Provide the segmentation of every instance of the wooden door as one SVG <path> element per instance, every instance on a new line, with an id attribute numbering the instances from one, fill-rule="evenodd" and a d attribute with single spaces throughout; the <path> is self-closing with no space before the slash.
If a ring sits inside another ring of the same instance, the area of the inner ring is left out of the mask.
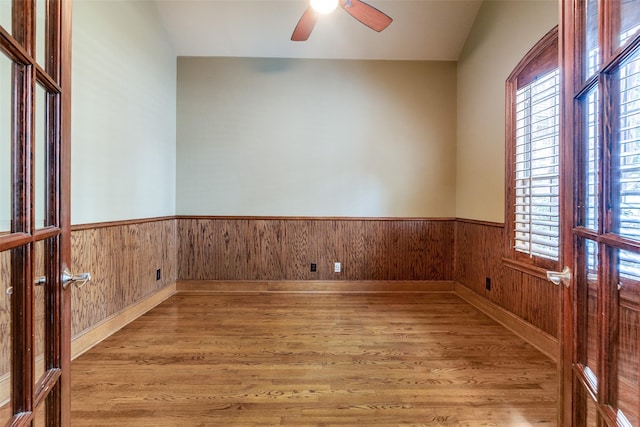
<path id="1" fill-rule="evenodd" d="M 16 425 L 47 426 L 70 425 L 70 289 L 61 283 L 61 274 L 70 260 L 69 198 L 70 72 L 70 42 L 71 2 L 67 0 L 3 0 L 0 4 L 0 350 L 0 425 Z"/>
<path id="2" fill-rule="evenodd" d="M 563 138 L 566 170 L 570 171 L 563 183 L 568 208 L 564 211 L 569 219 L 563 229 L 565 262 L 573 267 L 573 276 L 564 292 L 562 387 L 563 424 L 575 426 L 640 426 L 639 351 L 640 279 L 640 2 L 636 0 L 572 0 L 562 2 L 562 67 L 564 78 Z"/>

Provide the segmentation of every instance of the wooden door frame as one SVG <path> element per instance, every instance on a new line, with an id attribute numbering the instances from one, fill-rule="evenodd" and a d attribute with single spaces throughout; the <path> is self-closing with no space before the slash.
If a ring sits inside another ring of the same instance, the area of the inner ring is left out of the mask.
<path id="1" fill-rule="evenodd" d="M 618 142 L 612 130 L 618 117 L 616 110 L 619 101 L 615 90 L 611 91 L 611 77 L 630 54 L 637 53 L 640 41 L 637 37 L 624 45 L 617 38 L 621 29 L 620 16 L 622 12 L 618 3 L 601 0 L 597 1 L 597 44 L 600 57 L 596 71 L 585 73 L 587 9 L 585 1 L 574 0 L 566 1 L 560 0 L 560 56 L 563 73 L 562 86 L 561 140 L 563 148 L 563 186 L 565 190 L 563 212 L 566 222 L 562 226 L 564 263 L 584 272 L 586 268 L 581 262 L 584 257 L 581 240 L 590 241 L 598 246 L 597 323 L 597 350 L 598 356 L 596 368 L 598 379 L 595 410 L 607 424 L 616 423 L 617 415 L 608 402 L 615 402 L 619 397 L 616 382 L 617 347 L 614 343 L 618 329 L 618 306 L 619 290 L 613 285 L 612 274 L 617 274 L 617 250 L 630 250 L 638 253 L 640 244 L 619 234 L 610 208 L 605 211 L 604 207 L 617 206 L 616 177 L 612 175 Z M 586 404 L 595 392 L 593 384 L 589 387 L 577 364 L 582 364 L 578 320 L 587 310 L 584 299 L 579 294 L 578 281 L 573 279 L 570 287 L 563 290 L 561 338 L 560 389 L 560 425 L 569 426 L 586 422 Z M 598 139 L 598 222 L 597 229 L 584 227 L 584 214 L 576 207 L 584 204 L 584 175 L 576 161 L 584 163 L 585 121 L 581 97 L 596 86 L 598 90 L 598 111 L 597 115 Z M 633 18 L 638 19 L 637 11 Z"/>
<path id="2" fill-rule="evenodd" d="M 47 425 L 70 426 L 71 398 L 70 370 L 71 350 L 71 290 L 62 288 L 60 272 L 71 262 L 70 211 L 71 49 L 72 0 L 47 0 L 48 8 L 46 35 L 44 43 L 49 54 L 44 63 L 35 65 L 35 0 L 12 0 L 11 34 L 2 27 L 0 34 L 6 55 L 13 63 L 13 115 L 13 191 L 12 216 L 14 224 L 10 235 L 0 240 L 0 251 L 13 250 L 12 261 L 13 289 L 11 323 L 22 326 L 12 333 L 11 402 L 13 418 L 9 425 L 20 426 L 28 424 L 34 415 L 31 411 L 38 404 L 46 405 Z M 42 388 L 34 391 L 35 373 L 32 368 L 35 351 L 34 345 L 24 348 L 24 343 L 33 342 L 34 319 L 33 298 L 33 244 L 43 242 L 54 255 L 45 259 L 47 283 L 46 305 L 57 320 L 46 329 L 47 339 L 51 346 L 44 350 L 47 373 L 41 384 Z M 34 190 L 35 167 L 31 163 L 35 149 L 32 145 L 35 126 L 33 111 L 35 104 L 35 85 L 41 81 L 47 93 L 56 93 L 56 97 L 46 96 L 48 120 L 55 120 L 55 126 L 47 130 L 46 139 L 50 145 L 40 154 L 49 160 L 43 168 L 57 172 L 54 178 L 47 179 L 46 200 L 42 206 L 46 206 L 46 225 L 55 225 L 35 231 Z M 45 402 L 38 400 L 50 395 L 55 397 Z"/>
<path id="3" fill-rule="evenodd" d="M 576 221 L 573 205 L 575 197 L 575 192 L 573 181 L 574 143 L 573 106 L 576 57 L 574 49 L 576 30 L 575 26 L 573 1 L 567 1 L 559 0 L 559 58 L 562 75 L 561 82 L 561 92 L 562 96 L 560 120 L 560 135 L 562 160 L 561 165 L 562 170 L 560 194 L 562 214 L 561 234 L 562 238 L 562 263 L 574 265 L 573 240 L 573 227 Z M 571 279 L 571 285 L 563 288 L 561 295 L 561 304 L 562 310 L 560 331 L 559 398 L 559 425 L 571 426 L 573 422 L 574 403 L 573 398 L 573 372 L 574 338 L 573 321 L 575 313 L 573 304 L 576 299 L 575 287 Z"/>
<path id="4" fill-rule="evenodd" d="M 72 0 L 60 0 L 60 63 L 61 67 L 59 79 L 62 90 L 61 108 L 60 179 L 60 226 L 62 230 L 60 254 L 61 263 L 59 271 L 64 271 L 66 267 L 71 267 L 71 194 L 70 190 L 71 176 L 71 109 L 72 29 Z M 62 292 L 61 307 L 61 316 L 62 326 L 60 335 L 61 349 L 61 365 L 62 371 L 60 384 L 61 402 L 61 426 L 71 426 L 71 341 L 72 337 L 71 324 L 71 286 Z"/>

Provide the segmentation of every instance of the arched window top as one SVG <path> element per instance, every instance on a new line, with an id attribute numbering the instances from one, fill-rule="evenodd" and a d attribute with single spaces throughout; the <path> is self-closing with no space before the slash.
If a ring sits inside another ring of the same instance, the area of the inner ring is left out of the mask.
<path id="1" fill-rule="evenodd" d="M 558 68 L 558 60 L 559 56 L 558 43 L 558 27 L 556 26 L 551 30 L 531 48 L 529 52 L 522 58 L 507 79 L 507 82 L 511 82 L 518 89 L 527 85 L 541 76 L 546 74 L 553 70 Z"/>
<path id="2" fill-rule="evenodd" d="M 553 269 L 557 267 L 560 247 L 560 155 L 559 138 L 560 96 L 560 79 L 558 65 L 558 28 L 554 27 L 521 60 L 506 81 L 506 210 L 505 214 L 507 231 L 506 258 L 532 268 Z"/>

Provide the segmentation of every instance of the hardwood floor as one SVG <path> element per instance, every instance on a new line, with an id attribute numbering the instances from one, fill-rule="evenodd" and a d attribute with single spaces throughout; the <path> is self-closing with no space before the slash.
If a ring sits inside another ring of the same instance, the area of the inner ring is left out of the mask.
<path id="1" fill-rule="evenodd" d="M 519 426 L 556 424 L 557 373 L 555 363 L 451 292 L 374 294 L 177 294 L 72 362 L 72 426 L 417 426 Z"/>

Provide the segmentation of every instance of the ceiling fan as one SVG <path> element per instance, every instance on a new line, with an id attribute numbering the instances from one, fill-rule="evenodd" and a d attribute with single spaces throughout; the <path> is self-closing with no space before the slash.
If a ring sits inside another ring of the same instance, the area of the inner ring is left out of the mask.
<path id="1" fill-rule="evenodd" d="M 324 6 L 326 2 L 322 2 L 311 0 L 309 5 L 298 22 L 291 37 L 291 41 L 304 41 L 308 39 L 317 21 L 319 14 L 324 13 L 328 13 L 334 10 L 338 4 L 348 13 L 353 17 L 370 28 L 378 32 L 383 30 L 393 21 L 390 17 L 374 7 L 360 0 L 329 0 L 329 5 Z"/>

